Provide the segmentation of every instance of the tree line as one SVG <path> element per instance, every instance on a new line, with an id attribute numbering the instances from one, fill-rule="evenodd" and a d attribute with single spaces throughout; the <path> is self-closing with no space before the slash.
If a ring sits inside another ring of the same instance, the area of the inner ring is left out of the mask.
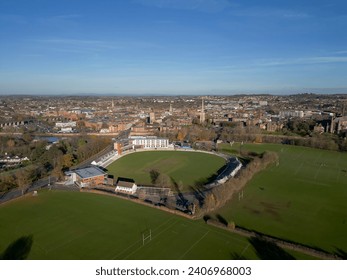
<path id="1" fill-rule="evenodd" d="M 13 169 L 0 171 L 0 193 L 16 187 L 25 188 L 38 179 L 51 175 L 59 179 L 64 176 L 64 171 L 77 164 L 89 158 L 102 150 L 110 144 L 111 140 L 107 138 L 100 138 L 91 136 L 81 137 L 73 137 L 60 140 L 57 144 L 48 144 L 47 141 L 41 140 L 34 141 L 29 139 L 7 136 L 9 137 L 0 137 L 0 154 L 15 155 L 22 157 L 28 157 L 30 161 Z"/>
<path id="2" fill-rule="evenodd" d="M 198 192 L 194 203 L 196 207 L 195 215 L 200 217 L 205 215 L 220 208 L 226 204 L 232 197 L 236 193 L 242 190 L 248 182 L 252 179 L 255 174 L 264 169 L 271 164 L 276 164 L 279 159 L 277 153 L 273 152 L 265 152 L 261 154 L 257 154 L 252 152 L 247 152 L 247 154 L 243 161 L 245 165 L 238 173 L 233 179 L 229 180 L 225 183 L 215 187 L 212 189 L 203 193 L 202 192 Z"/>

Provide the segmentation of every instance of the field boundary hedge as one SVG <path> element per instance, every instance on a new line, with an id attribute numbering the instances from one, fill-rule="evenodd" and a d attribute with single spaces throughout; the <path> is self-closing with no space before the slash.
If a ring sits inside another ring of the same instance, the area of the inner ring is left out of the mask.
<path id="1" fill-rule="evenodd" d="M 254 237 L 259 238 L 267 242 L 273 243 L 282 248 L 291 250 L 299 252 L 316 257 L 321 259 L 332 260 L 342 260 L 339 256 L 332 254 L 297 243 L 285 240 L 264 234 L 236 226 L 233 224 L 230 226 L 213 219 L 209 219 L 205 222 L 209 225 L 226 230 L 227 231 L 250 238 Z"/>
<path id="2" fill-rule="evenodd" d="M 164 206 L 154 205 L 150 203 L 148 203 L 139 199 L 131 198 L 119 195 L 115 193 L 108 192 L 106 191 L 91 189 L 86 189 L 82 188 L 79 192 L 87 192 L 96 194 L 105 195 L 111 196 L 126 200 L 133 202 L 156 209 L 157 209 L 173 214 L 177 215 L 193 220 L 198 219 L 194 216 L 186 214 L 181 211 L 172 209 L 170 209 Z"/>

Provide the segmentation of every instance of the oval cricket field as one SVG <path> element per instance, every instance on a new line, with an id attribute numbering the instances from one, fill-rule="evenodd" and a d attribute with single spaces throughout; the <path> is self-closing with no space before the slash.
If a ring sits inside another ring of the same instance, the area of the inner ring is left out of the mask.
<path id="1" fill-rule="evenodd" d="M 126 155 L 107 166 L 108 173 L 114 176 L 115 180 L 118 177 L 122 177 L 134 179 L 137 184 L 151 185 L 152 183 L 150 174 L 151 170 L 156 170 L 161 174 L 165 174 L 171 178 L 177 183 L 183 185 L 184 188 L 192 187 L 198 184 L 204 184 L 212 180 L 217 175 L 218 171 L 226 164 L 226 160 L 223 158 L 212 154 L 200 152 L 168 151 L 146 151 L 142 152 L 137 152 Z"/>

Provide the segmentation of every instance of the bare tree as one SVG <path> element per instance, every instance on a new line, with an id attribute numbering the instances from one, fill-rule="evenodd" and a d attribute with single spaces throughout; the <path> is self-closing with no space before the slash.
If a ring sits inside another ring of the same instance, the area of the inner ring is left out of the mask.
<path id="1" fill-rule="evenodd" d="M 24 193 L 27 189 L 30 183 L 31 183 L 30 176 L 29 172 L 27 170 L 21 169 L 22 170 L 17 171 L 15 175 L 16 183 L 17 185 L 21 190 L 23 196 Z"/>

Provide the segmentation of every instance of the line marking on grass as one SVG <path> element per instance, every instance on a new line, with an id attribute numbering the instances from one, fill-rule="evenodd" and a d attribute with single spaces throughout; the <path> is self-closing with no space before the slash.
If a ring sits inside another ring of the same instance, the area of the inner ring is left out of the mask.
<path id="1" fill-rule="evenodd" d="M 73 241 L 77 240 L 86 235 L 92 232 L 92 230 L 88 230 L 90 231 L 83 232 L 79 234 L 74 236 L 74 237 L 69 239 L 65 238 L 64 237 L 64 242 L 59 243 L 59 245 L 54 247 L 52 247 L 48 250 L 45 251 L 48 253 L 52 251 L 56 251 L 56 250 L 66 246 Z M 69 235 L 72 236 L 72 234 Z"/>
<path id="2" fill-rule="evenodd" d="M 297 169 L 296 170 L 294 174 L 295 175 L 297 175 L 301 169 L 303 165 L 303 162 L 301 162 L 301 163 Z"/>
<path id="3" fill-rule="evenodd" d="M 40 250 L 47 256 L 48 254 L 47 250 L 36 242 L 34 242 L 33 245 L 33 247 L 36 247 Z"/>
<path id="4" fill-rule="evenodd" d="M 329 184 L 325 183 L 321 183 L 317 181 L 313 182 L 312 180 L 308 179 L 296 179 L 296 181 L 307 183 L 319 186 L 330 186 Z"/>
<path id="5" fill-rule="evenodd" d="M 208 226 L 210 227 L 209 231 L 219 235 L 221 236 L 225 236 L 226 238 L 234 240 L 240 242 L 240 241 L 239 235 L 235 233 L 231 232 L 228 233 L 227 231 L 221 229 L 219 230 L 216 228 L 212 226 Z M 190 223 L 195 226 L 198 226 L 203 229 L 206 230 L 206 227 L 202 226 L 204 225 L 196 224 L 188 220 L 184 222 Z M 241 241 L 241 242 L 245 242 L 243 243 L 248 244 L 248 242 L 246 241 Z"/>
<path id="6" fill-rule="evenodd" d="M 336 160 L 336 169 L 338 174 L 337 175 L 336 181 L 339 182 L 340 175 L 341 173 L 341 169 L 340 171 L 341 166 L 339 164 L 340 158 L 341 156 L 341 152 Z"/>
<path id="7" fill-rule="evenodd" d="M 239 256 L 239 260 L 242 256 L 247 250 L 249 248 L 250 244 L 248 244 L 243 250 Z"/>
<path id="8" fill-rule="evenodd" d="M 122 255 L 122 254 L 132 247 L 136 245 L 137 243 L 141 243 L 141 240 L 139 240 L 130 245 L 126 248 L 124 249 L 116 255 L 113 257 L 110 258 L 113 260 L 118 259 L 118 256 Z"/>
<path id="9" fill-rule="evenodd" d="M 138 240 L 124 249 L 116 255 L 110 258 L 110 259 L 114 260 L 112 259 L 117 259 L 117 257 L 124 253 L 129 249 L 134 246 L 138 243 L 141 243 L 141 240 L 140 239 Z M 155 228 L 154 227 L 153 231 L 158 229 L 175 218 L 176 217 L 173 217 L 168 220 L 167 220 Z"/>
<path id="10" fill-rule="evenodd" d="M 150 242 L 153 240 L 164 232 L 168 230 L 178 222 L 179 221 L 175 221 L 174 223 L 165 228 L 156 235 L 153 237 L 152 238 L 152 239 L 148 244 L 152 243 Z M 148 245 L 146 244 L 143 246 L 139 247 L 123 258 L 123 260 L 128 259 L 128 257 L 129 257 L 135 253 L 143 248 L 144 248 L 145 245 Z"/>
<path id="11" fill-rule="evenodd" d="M 200 242 L 201 242 L 202 239 L 205 238 L 210 231 L 209 229 L 202 237 L 193 244 L 191 246 L 180 258 L 181 259 L 183 259 L 184 256 L 191 251 L 191 249 L 195 246 Z"/>
<path id="12" fill-rule="evenodd" d="M 317 170 L 315 174 L 314 179 L 317 179 L 317 177 L 323 164 L 321 164 L 323 163 L 319 164 L 319 168 Z M 318 157 L 317 160 L 321 158 L 322 154 L 322 152 L 321 152 Z"/>
<path id="13" fill-rule="evenodd" d="M 303 150 L 299 155 L 294 157 L 295 160 L 297 160 L 301 157 L 303 157 L 301 156 L 305 153 L 304 152 Z"/>

